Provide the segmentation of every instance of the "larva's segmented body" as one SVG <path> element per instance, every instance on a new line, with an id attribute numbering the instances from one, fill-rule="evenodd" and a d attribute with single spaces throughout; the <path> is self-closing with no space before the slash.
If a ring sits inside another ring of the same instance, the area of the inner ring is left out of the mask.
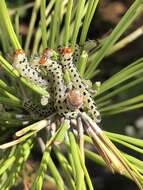
<path id="1" fill-rule="evenodd" d="M 21 49 L 17 49 L 14 56 L 14 60 L 13 67 L 17 69 L 20 73 L 23 76 L 35 84 L 37 84 L 44 88 L 48 87 L 47 86 L 47 81 L 41 76 L 39 74 L 35 69 L 31 67 L 25 54 L 23 50 Z"/>
<path id="2" fill-rule="evenodd" d="M 26 110 L 29 112 L 30 112 L 39 116 L 45 117 L 48 116 L 54 112 L 53 106 L 50 102 L 48 105 L 48 108 L 47 106 L 43 107 L 43 106 L 32 103 L 32 101 L 30 100 L 28 100 L 24 102 L 23 105 L 23 106 L 25 109 Z"/>
<path id="3" fill-rule="evenodd" d="M 37 59 L 34 59 L 35 63 L 35 67 L 33 63 L 33 68 L 29 63 L 27 58 L 23 50 L 21 49 L 17 49 L 14 56 L 14 61 L 13 65 L 20 73 L 23 76 L 35 84 L 37 84 L 42 87 L 45 88 L 47 88 L 49 83 L 43 78 L 41 74 L 39 74 L 38 70 L 35 69 L 36 65 L 36 63 Z M 34 104 L 31 102 L 30 104 L 30 100 L 26 103 L 25 101 L 24 104 L 26 106 L 24 106 L 27 111 L 28 111 L 28 109 L 35 114 L 44 115 L 51 114 L 53 111 L 52 102 L 49 101 L 49 97 L 48 96 L 44 97 L 44 96 L 41 98 L 45 98 L 47 103 L 46 107 L 45 105 L 44 107 L 38 104 Z"/>
<path id="4" fill-rule="evenodd" d="M 88 109 L 88 112 L 91 116 L 96 122 L 100 122 L 100 113 L 99 113 L 91 96 L 87 89 L 80 76 L 77 69 L 73 63 L 73 53 L 71 48 L 61 48 L 59 49 L 60 53 L 60 61 L 64 70 L 68 70 L 70 73 L 71 78 L 72 82 L 72 85 L 74 89 L 78 89 L 83 95 L 84 99 L 84 103 L 83 107 L 84 109 Z"/>
<path id="5" fill-rule="evenodd" d="M 57 110 L 59 115 L 65 116 L 67 118 L 71 118 L 76 116 L 78 114 L 75 111 L 69 110 L 66 100 L 66 89 L 67 91 L 65 84 L 64 85 L 63 73 L 61 65 L 57 63 L 57 61 L 49 59 L 45 54 L 41 57 L 40 61 L 41 67 L 47 71 L 48 76 L 50 76 L 53 82 L 54 100 L 55 101 L 54 104 L 55 110 Z M 51 51 L 50 49 L 49 51 Z"/>
<path id="6" fill-rule="evenodd" d="M 50 96 L 50 97 L 44 96 L 43 95 L 41 99 L 41 103 L 44 107 L 45 105 L 49 106 L 46 104 L 50 103 L 53 104 L 52 95 L 53 94 L 52 87 L 52 81 L 50 81 L 50 78 L 45 79 L 42 75 L 41 72 L 40 67 L 39 69 L 39 64 L 40 56 L 39 56 L 37 54 L 33 55 L 30 59 L 30 65 L 32 68 L 33 69 L 37 72 L 39 76 L 43 78 L 45 81 L 46 79 L 47 84 L 45 86 L 48 91 L 48 92 Z"/>
<path id="7" fill-rule="evenodd" d="M 30 60 L 30 65 L 33 69 L 39 73 L 39 77 L 41 74 L 42 79 L 43 77 L 41 73 L 41 71 L 39 67 L 40 56 L 36 55 L 33 55 Z M 49 92 L 53 93 L 51 92 L 52 90 L 52 81 L 50 80 L 50 76 L 47 80 L 47 78 L 45 79 L 44 77 L 44 80 L 48 81 L 47 82 L 47 86 L 46 86 L 48 90 L 48 92 Z"/>

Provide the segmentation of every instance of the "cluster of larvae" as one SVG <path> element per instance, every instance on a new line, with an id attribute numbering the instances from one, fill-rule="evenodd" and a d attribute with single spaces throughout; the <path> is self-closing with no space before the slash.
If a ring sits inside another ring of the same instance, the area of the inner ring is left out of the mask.
<path id="1" fill-rule="evenodd" d="M 74 51 L 69 47 L 59 47 L 57 53 L 52 49 L 46 48 L 41 55 L 36 55 L 32 56 L 29 61 L 25 53 L 22 49 L 16 49 L 14 56 L 13 67 L 19 71 L 21 75 L 29 80 L 33 83 L 38 85 L 43 88 L 47 90 L 50 96 L 41 96 L 41 102 L 36 104 L 30 100 L 24 101 L 24 108 L 42 116 L 48 116 L 55 112 L 61 116 L 69 119 L 77 117 L 78 113 L 82 111 L 86 111 L 96 123 L 100 122 L 100 114 L 98 111 L 94 101 L 91 96 L 90 91 L 82 78 L 81 78 L 76 66 L 79 60 L 80 55 L 80 51 L 77 45 Z M 65 73 L 68 73 L 70 77 L 70 82 L 65 81 Z"/>

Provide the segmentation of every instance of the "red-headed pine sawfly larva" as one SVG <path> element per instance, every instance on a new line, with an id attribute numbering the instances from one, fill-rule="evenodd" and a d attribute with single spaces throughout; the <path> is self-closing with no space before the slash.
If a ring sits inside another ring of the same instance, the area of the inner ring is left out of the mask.
<path id="1" fill-rule="evenodd" d="M 47 88 L 48 84 L 47 85 L 47 80 L 46 80 L 40 75 L 39 74 L 35 69 L 36 68 L 32 68 L 29 63 L 24 51 L 22 49 L 18 49 L 15 51 L 13 67 L 17 69 L 23 77 L 27 78 L 29 80 L 35 84 L 37 84 L 42 87 L 45 88 Z M 37 113 L 36 109 L 37 111 L 38 109 L 38 113 L 43 112 L 44 112 L 45 109 L 45 114 L 51 112 L 52 108 L 51 106 L 51 102 L 48 102 L 49 98 L 48 96 L 42 96 L 42 100 L 44 101 L 44 105 L 46 105 L 46 107 L 43 107 L 38 104 L 33 105 L 32 102 L 30 105 L 34 107 L 35 107 L 35 111 L 34 110 L 34 108 L 31 108 L 33 111 L 33 112 Z M 25 104 L 25 102 L 23 103 L 25 108 L 25 109 L 30 110 L 30 107 L 28 104 L 30 100 Z"/>
<path id="2" fill-rule="evenodd" d="M 43 78 L 43 81 L 44 79 L 47 83 L 46 88 L 47 89 L 50 96 L 51 97 L 47 96 L 42 96 L 41 99 L 41 105 L 45 106 L 49 103 L 53 104 L 52 97 L 52 92 L 53 94 L 52 89 L 52 81 L 50 81 L 50 77 L 48 80 L 48 78 L 46 79 L 42 76 L 41 71 L 39 67 L 39 63 L 40 57 L 38 54 L 34 54 L 36 55 L 31 56 L 29 61 L 30 65 L 31 68 L 35 70 L 38 74 L 39 77 Z"/>
<path id="3" fill-rule="evenodd" d="M 38 72 L 33 68 L 30 65 L 26 56 L 25 52 L 21 49 L 17 49 L 15 52 L 14 57 L 13 67 L 17 69 L 23 77 L 27 78 L 29 80 L 35 84 L 37 84 L 42 87 L 45 88 L 47 87 L 47 81 L 42 78 L 44 77 L 40 76 L 39 76 Z"/>
<path id="4" fill-rule="evenodd" d="M 31 63 L 29 63 L 25 53 L 22 49 L 17 49 L 15 52 L 14 56 L 14 60 L 13 67 L 17 69 L 23 77 L 27 78 L 29 80 L 35 84 L 40 85 L 38 86 L 45 88 L 43 89 L 47 89 L 49 85 L 50 84 L 48 80 L 45 80 L 37 70 L 36 67 L 35 69 L 36 65 L 37 59 L 34 59 L 33 67 Z M 49 99 L 49 95 L 47 96 L 42 96 L 41 99 L 41 104 L 45 106 L 46 105 L 48 104 Z M 35 66 L 34 65 L 35 62 Z"/>
<path id="5" fill-rule="evenodd" d="M 25 102 L 24 100 L 23 106 L 25 109 L 26 110 L 31 113 L 38 116 L 45 117 L 49 116 L 50 115 L 54 112 L 54 110 L 53 106 L 51 102 L 49 102 L 47 106 L 43 106 L 38 104 L 31 103 L 33 102 L 30 100 L 26 100 Z"/>
<path id="6" fill-rule="evenodd" d="M 51 55 L 52 58 L 52 51 L 54 55 L 54 51 L 50 49 L 46 49 L 43 54 L 39 62 L 41 66 L 40 68 L 43 70 L 44 68 L 44 72 L 47 71 L 47 75 L 50 76 L 53 82 L 54 100 L 54 106 L 56 111 L 57 109 L 58 114 L 66 117 L 67 118 L 74 118 L 77 116 L 77 112 L 76 110 L 72 110 L 69 108 L 66 99 L 67 101 L 67 88 L 64 81 L 64 77 L 61 65 L 55 60 L 50 58 Z M 50 53 L 50 56 L 49 55 Z"/>
<path id="7" fill-rule="evenodd" d="M 77 66 L 79 62 L 81 52 L 80 47 L 78 44 L 75 44 L 73 55 L 73 64 Z M 58 50 L 62 48 L 62 47 L 60 44 L 58 47 Z M 69 44 L 69 48 L 71 45 L 72 44 Z"/>
<path id="8" fill-rule="evenodd" d="M 72 48 L 66 47 L 65 48 L 61 48 L 59 49 L 60 55 L 60 62 L 64 70 L 68 70 L 70 73 L 71 78 L 72 82 L 73 88 L 79 90 L 84 97 L 84 102 L 83 107 L 85 110 L 88 109 L 88 112 L 94 120 L 95 122 L 99 123 L 100 121 L 101 120 L 99 111 L 98 111 L 94 101 L 91 96 L 90 93 L 85 85 L 82 80 L 76 67 L 73 63 L 73 52 Z"/>

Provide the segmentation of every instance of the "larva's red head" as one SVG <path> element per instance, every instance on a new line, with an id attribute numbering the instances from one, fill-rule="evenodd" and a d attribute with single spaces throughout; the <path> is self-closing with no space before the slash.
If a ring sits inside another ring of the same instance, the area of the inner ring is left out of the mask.
<path id="1" fill-rule="evenodd" d="M 51 57 L 51 49 L 49 48 L 45 48 L 41 57 L 39 61 L 39 63 L 43 65 L 44 64 L 46 63 L 47 59 Z"/>
<path id="2" fill-rule="evenodd" d="M 21 55 L 26 53 L 24 51 L 23 49 L 16 49 L 14 55 L 15 56 Z"/>
<path id="3" fill-rule="evenodd" d="M 47 62 L 47 56 L 43 55 L 42 55 L 39 61 L 40 64 L 43 65 Z"/>
<path id="4" fill-rule="evenodd" d="M 71 54 L 73 52 L 72 48 L 68 47 L 64 47 L 66 48 L 59 48 L 59 52 L 62 54 Z"/>

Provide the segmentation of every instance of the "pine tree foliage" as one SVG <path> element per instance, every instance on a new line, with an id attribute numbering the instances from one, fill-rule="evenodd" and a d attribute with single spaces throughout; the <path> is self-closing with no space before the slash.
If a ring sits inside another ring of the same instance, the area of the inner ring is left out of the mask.
<path id="1" fill-rule="evenodd" d="M 57 52 L 59 46 L 64 47 L 69 46 L 75 49 L 77 43 L 81 51 L 79 61 L 75 63 L 80 75 L 95 93 L 93 93 L 93 99 L 101 115 L 101 120 L 104 121 L 105 116 L 109 118 L 116 114 L 117 116 L 125 112 L 129 112 L 143 107 L 143 97 L 142 93 L 136 95 L 132 97 L 128 96 L 130 91 L 134 91 L 135 87 L 142 84 L 143 79 L 142 75 L 143 71 L 143 58 L 141 57 L 120 70 L 101 83 L 95 80 L 97 75 L 102 72 L 99 66 L 104 63 L 103 59 L 112 55 L 138 37 L 142 35 L 142 26 L 124 38 L 123 35 L 138 17 L 143 9 L 143 1 L 139 0 L 135 0 L 112 31 L 112 32 L 102 39 L 98 48 L 96 41 L 91 41 L 86 38 L 95 12 L 100 2 L 99 0 L 52 0 L 48 1 L 42 0 L 36 0 L 32 3 L 26 4 L 9 10 L 5 0 L 1 0 L 0 5 L 1 9 L 0 14 L 0 43 L 1 47 L 0 62 L 1 67 L 0 70 L 0 129 L 0 190 L 6 190 L 10 189 L 21 181 L 24 174 L 27 175 L 26 170 L 33 149 L 41 150 L 42 157 L 29 188 L 33 190 L 41 190 L 45 181 L 49 181 L 53 183 L 58 190 L 71 189 L 71 190 L 90 189 L 90 190 L 97 189 L 93 185 L 85 164 L 86 158 L 90 159 L 99 164 L 128 177 L 135 181 L 139 188 L 143 190 L 143 169 L 141 160 L 117 148 L 114 144 L 123 146 L 142 155 L 143 141 L 139 139 L 101 130 L 93 120 L 85 113 L 81 113 L 77 120 L 60 119 L 55 123 L 55 119 L 56 111 L 46 117 L 40 115 L 36 115 L 31 111 L 26 111 L 24 105 L 27 99 L 31 100 L 33 104 L 39 102 L 39 97 L 48 97 L 50 92 L 39 85 L 34 84 L 13 67 L 13 53 L 18 49 L 23 49 L 29 58 L 36 54 L 40 55 L 47 46 Z M 32 12 L 25 40 L 20 34 L 20 11 L 26 11 L 32 7 Z M 118 99 L 118 94 L 127 93 L 126 99 Z M 70 77 L 68 72 L 65 72 L 65 81 L 70 83 Z M 53 153 L 56 158 L 59 166 L 57 167 L 52 155 Z M 83 124 L 88 126 L 83 135 Z M 102 129 L 105 127 L 101 123 Z M 87 144 L 91 146 L 83 146 Z"/>

